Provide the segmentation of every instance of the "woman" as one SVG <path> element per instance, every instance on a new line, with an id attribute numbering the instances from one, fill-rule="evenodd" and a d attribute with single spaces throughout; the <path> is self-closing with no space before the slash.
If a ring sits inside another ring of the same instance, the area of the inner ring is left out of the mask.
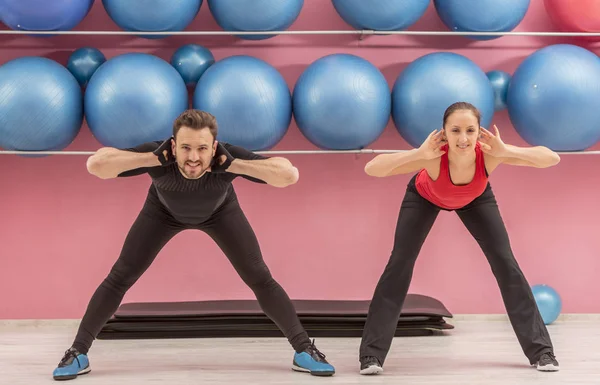
<path id="1" fill-rule="evenodd" d="M 513 255 L 507 233 L 499 212 L 495 197 L 488 182 L 488 176 L 501 164 L 516 165 L 543 168 L 557 165 L 561 159 L 556 153 L 543 146 L 524 148 L 504 144 L 496 126 L 494 134 L 480 126 L 480 113 L 471 103 L 459 102 L 448 107 L 444 114 L 442 130 L 432 132 L 419 148 L 403 153 L 379 155 L 366 165 L 365 171 L 369 176 L 382 177 L 419 171 L 408 184 L 397 223 L 392 253 L 373 295 L 360 347 L 360 374 L 377 374 L 383 371 L 382 367 L 392 341 L 402 306 L 408 290 L 417 256 L 440 210 L 456 211 L 460 219 L 479 244 L 488 261 L 497 280 L 510 321 L 520 344 L 530 363 L 543 371 L 557 371 L 559 367 L 553 353 L 553 347 L 548 332 L 540 315 L 529 285 Z"/>

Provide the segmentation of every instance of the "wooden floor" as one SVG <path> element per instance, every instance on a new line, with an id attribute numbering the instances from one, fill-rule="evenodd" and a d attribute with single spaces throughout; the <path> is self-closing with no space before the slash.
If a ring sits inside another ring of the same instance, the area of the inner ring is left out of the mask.
<path id="1" fill-rule="evenodd" d="M 396 338 L 382 374 L 377 376 L 362 376 L 358 374 L 357 352 L 360 340 L 356 338 L 346 339 L 321 338 L 316 340 L 316 344 L 336 368 L 336 376 L 321 378 L 291 371 L 292 350 L 284 339 L 208 339 L 96 341 L 90 352 L 92 372 L 67 383 L 80 384 L 124 384 L 131 385 L 152 383 L 177 384 L 350 384 L 496 384 L 500 385 L 533 384 L 600 384 L 600 315 L 583 319 L 566 319 L 549 326 L 562 371 L 551 373 L 542 373 L 529 366 L 507 321 L 462 317 L 451 321 L 457 328 L 444 336 Z M 0 383 L 13 385 L 20 384 L 34 385 L 55 383 L 50 375 L 72 340 L 77 324 L 71 321 L 42 323 L 0 321 Z"/>

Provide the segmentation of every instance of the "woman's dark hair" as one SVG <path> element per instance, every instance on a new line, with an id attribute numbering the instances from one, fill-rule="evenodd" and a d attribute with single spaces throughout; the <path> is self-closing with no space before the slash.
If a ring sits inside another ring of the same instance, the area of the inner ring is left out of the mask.
<path id="1" fill-rule="evenodd" d="M 456 111 L 461 110 L 468 110 L 472 112 L 477 119 L 479 127 L 481 123 L 481 115 L 479 111 L 473 104 L 466 102 L 456 102 L 448 107 L 445 112 L 443 118 L 443 127 L 445 127 L 447 120 L 450 115 Z"/>

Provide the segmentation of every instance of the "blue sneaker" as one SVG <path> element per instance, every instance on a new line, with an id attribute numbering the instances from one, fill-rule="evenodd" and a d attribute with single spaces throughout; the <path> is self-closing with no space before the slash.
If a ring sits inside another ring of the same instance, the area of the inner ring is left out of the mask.
<path id="1" fill-rule="evenodd" d="M 332 376 L 335 372 L 334 367 L 325 360 L 325 355 L 318 350 L 314 344 L 314 339 L 311 344 L 301 353 L 296 352 L 294 356 L 292 369 L 296 371 L 309 373 L 316 376 Z"/>
<path id="2" fill-rule="evenodd" d="M 53 373 L 53 378 L 56 380 L 66 380 L 75 379 L 79 375 L 89 373 L 91 369 L 87 355 L 81 353 L 72 347 L 66 351 L 64 356 Z"/>

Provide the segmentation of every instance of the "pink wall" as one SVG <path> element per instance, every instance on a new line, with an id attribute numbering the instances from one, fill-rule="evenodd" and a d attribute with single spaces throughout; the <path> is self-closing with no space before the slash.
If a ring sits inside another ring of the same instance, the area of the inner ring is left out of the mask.
<path id="1" fill-rule="evenodd" d="M 4 155 L 0 159 L 0 173 L 3 177 L 0 230 L 0 318 L 80 318 L 94 289 L 102 281 L 118 255 L 127 231 L 142 205 L 149 185 L 149 177 L 102 181 L 85 173 L 85 157 L 59 156 L 35 159 Z M 260 240 L 264 256 L 273 273 L 292 298 L 331 299 L 369 299 L 391 251 L 396 218 L 408 176 L 380 179 L 366 177 L 362 170 L 370 155 L 296 155 L 288 157 L 300 169 L 300 183 L 282 190 L 239 180 L 235 184 L 240 200 Z M 557 167 L 543 170 L 504 166 L 494 173 L 492 181 L 518 260 L 531 284 L 546 283 L 556 288 L 563 298 L 563 313 L 600 312 L 597 294 L 598 246 L 598 191 L 600 183 L 596 156 L 565 155 Z M 529 53 L 548 44 L 573 41 L 567 39 L 532 37 L 507 37 L 485 42 L 473 42 L 460 37 L 425 37 L 371 36 L 360 42 L 356 36 L 281 36 L 265 41 L 244 41 L 231 37 L 174 37 L 156 41 L 124 36 L 71 36 L 46 39 L 3 35 L 1 62 L 25 55 L 44 55 L 65 64 L 72 50 L 87 45 L 101 49 L 107 58 L 126 52 L 148 52 L 168 60 L 176 47 L 192 42 L 210 47 L 217 60 L 236 54 L 252 55 L 268 61 L 283 73 L 291 89 L 304 68 L 318 58 L 331 53 L 351 53 L 364 57 L 381 69 L 391 85 L 402 69 L 413 60 L 432 51 L 451 50 L 473 59 L 485 71 L 496 69 L 512 72 Z M 483 254 L 454 213 L 442 213 L 429 236 L 417 265 L 410 291 L 440 298 L 454 313 L 504 313 L 499 291 Z M 252 293 L 244 286 L 217 247 L 201 232 L 184 232 L 167 245 L 154 264 L 125 297 L 125 301 L 165 301 L 252 298 Z M 348 29 L 328 0 L 309 0 L 292 29 Z M 533 1 L 528 14 L 517 30 L 539 31 L 552 30 L 541 1 Z M 77 29 L 116 29 L 98 0 L 90 14 Z M 277 149 L 315 149 L 293 125 Z M 408 148 L 390 121 L 385 133 L 371 148 Z M 494 119 L 507 142 L 523 146 L 503 110 Z M 445 30 L 432 7 L 412 30 Z M 93 150 L 100 146 L 85 126 L 70 150 Z M 205 3 L 190 29 L 218 29 Z"/>

